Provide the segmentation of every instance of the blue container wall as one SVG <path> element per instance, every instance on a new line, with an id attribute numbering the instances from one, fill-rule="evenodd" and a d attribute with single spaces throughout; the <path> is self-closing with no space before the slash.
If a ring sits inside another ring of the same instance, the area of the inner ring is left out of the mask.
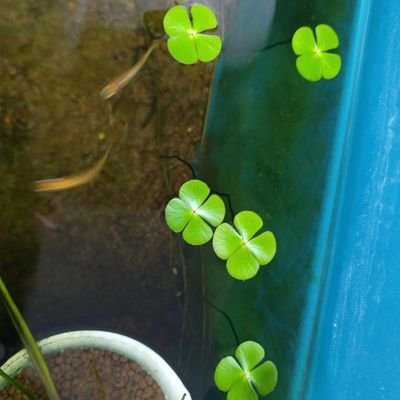
<path id="1" fill-rule="evenodd" d="M 339 135 L 347 134 L 341 167 L 342 183 L 338 188 L 335 220 L 330 221 L 332 245 L 324 256 L 328 273 L 326 284 L 321 297 L 322 306 L 310 359 L 312 368 L 307 386 L 306 399 L 356 399 L 371 400 L 400 398 L 400 320 L 398 313 L 400 306 L 400 69 L 400 5 L 398 0 L 359 1 L 357 13 L 359 18 L 354 27 L 353 37 L 357 44 L 353 49 L 351 71 L 349 77 L 347 98 L 341 101 L 352 100 L 349 112 L 343 110 Z"/>
<path id="2" fill-rule="evenodd" d="M 224 263 L 218 260 L 209 248 L 205 250 L 202 257 L 205 282 L 205 296 L 230 316 L 241 340 L 256 340 L 266 347 L 268 357 L 279 367 L 280 381 L 275 393 L 270 396 L 271 400 L 290 398 L 290 393 L 296 393 L 292 399 L 298 400 L 302 388 L 322 275 L 320 266 L 314 264 L 324 195 L 329 173 L 347 67 L 337 79 L 313 84 L 300 77 L 295 66 L 296 58 L 289 43 L 264 51 L 225 52 L 218 63 L 202 150 L 201 177 L 219 192 L 229 193 L 236 213 L 242 210 L 253 210 L 261 215 L 265 223 L 264 229 L 273 231 L 278 240 L 278 254 L 269 267 L 261 268 L 258 276 L 246 282 L 240 282 L 228 276 Z M 303 25 L 314 26 L 321 22 L 330 23 L 338 32 L 341 38 L 340 54 L 346 59 L 352 28 L 354 4 L 346 0 L 334 1 L 309 0 L 305 1 L 278 2 L 268 44 L 290 39 L 297 28 Z M 219 358 L 233 352 L 237 344 L 225 317 L 209 308 L 212 356 L 208 358 L 209 384 L 212 385 L 212 373 Z M 258 26 L 249 24 L 248 29 L 257 31 Z M 247 12 L 258 12 L 249 5 Z"/>
<path id="3" fill-rule="evenodd" d="M 277 47 L 269 51 L 244 54 L 225 54 L 218 65 L 202 154 L 202 176 L 214 189 L 231 194 L 235 212 L 250 209 L 261 213 L 267 229 L 271 229 L 278 238 L 278 255 L 269 268 L 262 269 L 257 277 L 243 284 L 228 277 L 223 265 L 208 250 L 202 255 L 207 296 L 230 316 L 242 340 L 255 339 L 267 348 L 268 357 L 277 363 L 280 373 L 280 384 L 270 398 L 295 400 L 400 399 L 400 319 L 395 316 L 400 302 L 399 188 L 400 178 L 400 62 L 400 9 L 398 0 L 380 0 L 338 1 L 310 0 L 287 3 L 279 1 L 269 43 L 290 37 L 298 26 L 325 22 L 335 27 L 341 39 L 340 52 L 343 58 L 343 69 L 339 78 L 314 84 L 301 80 L 294 69 L 294 57 L 289 47 Z M 208 367 L 211 371 L 217 359 L 232 352 L 235 344 L 226 320 L 217 313 L 210 312 L 214 355 Z"/>

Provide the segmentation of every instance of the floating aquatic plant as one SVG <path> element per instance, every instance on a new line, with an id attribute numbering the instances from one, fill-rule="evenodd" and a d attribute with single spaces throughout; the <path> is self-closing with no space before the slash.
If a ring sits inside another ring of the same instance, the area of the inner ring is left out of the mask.
<path id="1" fill-rule="evenodd" d="M 278 378 L 278 372 L 274 363 L 270 361 L 266 361 L 261 363 L 265 356 L 264 348 L 259 344 L 253 341 L 246 341 L 238 346 L 235 352 L 235 357 L 229 356 L 222 359 L 218 364 L 215 371 L 214 379 L 217 386 L 221 391 L 228 393 L 227 400 L 258 400 L 258 394 L 264 396 L 272 392 L 276 386 Z"/>
<path id="2" fill-rule="evenodd" d="M 214 194 L 210 195 L 210 189 L 207 184 L 199 180 L 193 179 L 183 184 L 179 191 L 179 198 L 174 198 L 166 205 L 165 216 L 167 224 L 174 232 L 178 233 L 183 231 L 183 239 L 188 243 L 194 245 L 200 245 L 204 244 L 210 240 L 213 234 L 211 226 L 215 227 L 221 224 L 225 215 L 225 204 L 219 196 Z"/>
<path id="3" fill-rule="evenodd" d="M 266 265 L 272 260 L 276 252 L 276 241 L 272 232 L 266 231 L 255 237 L 253 236 L 263 227 L 263 222 L 260 216 L 254 212 L 250 211 L 242 211 L 235 216 L 234 221 L 234 227 L 228 223 L 224 223 L 218 226 L 214 234 L 213 241 L 213 247 L 216 254 L 220 259 L 227 260 L 227 268 L 230 275 L 239 280 L 246 280 L 255 276 L 259 269 L 260 265 Z"/>
<path id="4" fill-rule="evenodd" d="M 217 28 L 218 23 L 216 15 L 209 7 L 199 4 L 195 4 L 190 8 L 191 20 L 186 6 L 178 5 L 173 7 L 166 13 L 163 23 L 165 31 L 169 37 L 167 43 L 168 49 L 172 56 L 178 61 L 184 64 L 193 64 L 198 61 L 207 62 L 214 60 L 219 54 L 221 50 L 222 44 L 221 38 L 217 35 L 205 34 L 203 32 Z"/>
<path id="5" fill-rule="evenodd" d="M 341 67 L 341 56 L 327 51 L 335 49 L 339 46 L 339 38 L 333 28 L 325 24 L 320 24 L 315 28 L 316 36 L 316 40 L 312 28 L 306 27 L 301 27 L 295 33 L 292 40 L 292 46 L 295 54 L 299 56 L 296 61 L 296 67 L 301 76 L 307 80 L 315 82 L 322 78 L 327 79 L 331 79 L 335 77 L 339 74 Z"/>

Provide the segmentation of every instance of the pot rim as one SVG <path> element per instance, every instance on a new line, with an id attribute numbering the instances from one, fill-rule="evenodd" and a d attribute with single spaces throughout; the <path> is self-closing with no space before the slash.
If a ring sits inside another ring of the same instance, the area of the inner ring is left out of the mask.
<path id="1" fill-rule="evenodd" d="M 106 350 L 126 357 L 132 361 L 136 362 L 154 378 L 161 388 L 165 396 L 166 400 L 191 400 L 190 394 L 174 371 L 161 356 L 144 344 L 136 340 L 120 334 L 105 331 L 91 330 L 79 330 L 53 335 L 38 342 L 38 343 L 44 355 L 68 349 L 91 348 Z M 16 376 L 19 372 L 30 364 L 29 356 L 27 352 L 24 348 L 6 361 L 1 367 L 5 372 L 11 376 Z M 0 388 L 4 387 L 6 383 L 4 379 L 0 377 Z"/>

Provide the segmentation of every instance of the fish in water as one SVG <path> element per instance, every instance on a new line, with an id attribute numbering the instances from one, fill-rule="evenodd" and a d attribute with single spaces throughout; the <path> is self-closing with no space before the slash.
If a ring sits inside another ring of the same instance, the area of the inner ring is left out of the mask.
<path id="1" fill-rule="evenodd" d="M 49 229 L 56 230 L 62 230 L 63 226 L 62 225 L 55 222 L 50 218 L 46 216 L 36 212 L 34 212 L 34 216 L 42 223 L 42 225 Z"/>
<path id="2" fill-rule="evenodd" d="M 80 173 L 64 177 L 52 179 L 40 180 L 34 182 L 34 192 L 59 191 L 74 188 L 85 184 L 95 178 L 104 166 L 105 164 L 112 146 L 110 145 L 103 156 L 96 164 L 91 167 Z"/>
<path id="3" fill-rule="evenodd" d="M 104 87 L 100 93 L 103 99 L 108 99 L 117 93 L 124 87 L 128 84 L 130 80 L 134 78 L 141 69 L 153 51 L 158 45 L 161 42 L 158 40 L 154 40 L 151 44 L 147 51 L 143 54 L 141 58 L 135 65 L 125 72 L 121 74 L 115 78 L 108 84 Z"/>

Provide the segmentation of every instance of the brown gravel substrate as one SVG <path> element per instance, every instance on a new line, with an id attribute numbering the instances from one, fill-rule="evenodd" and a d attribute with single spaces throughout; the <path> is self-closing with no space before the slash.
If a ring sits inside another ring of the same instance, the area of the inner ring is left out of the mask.
<path id="1" fill-rule="evenodd" d="M 48 364 L 62 400 L 133 400 L 163 400 L 164 396 L 160 388 L 153 378 L 137 364 L 120 355 L 97 349 L 83 350 L 70 350 L 48 357 Z M 30 367 L 25 369 L 17 378 L 18 382 L 35 394 L 38 400 L 47 400 L 44 389 L 40 383 L 35 371 Z M 14 387 L 10 386 L 0 392 L 0 400 L 25 400 L 24 396 L 19 393 Z"/>
<path id="2" fill-rule="evenodd" d="M 164 209 L 169 200 L 191 175 L 190 169 L 178 160 L 164 157 L 176 155 L 192 163 L 201 140 L 213 64 L 180 65 L 170 57 L 165 40 L 155 50 L 139 74 L 120 93 L 105 102 L 99 93 L 107 83 L 133 66 L 146 51 L 152 39 L 141 22 L 142 16 L 135 5 L 153 2 L 129 0 L 76 0 L 60 1 L 38 0 L 1 0 L 0 17 L 0 273 L 33 332 L 40 338 L 65 330 L 95 329 L 116 331 L 143 341 L 162 355 L 177 369 L 183 321 L 182 304 L 194 291 L 184 294 L 181 255 L 176 245 L 177 237 L 165 224 Z M 114 144 L 104 167 L 90 183 L 65 191 L 50 193 L 34 193 L 32 183 L 36 180 L 66 176 L 84 171 L 94 165 L 112 142 Z M 4 343 L 8 355 L 12 354 L 19 341 L 4 309 L 0 307 L 0 341 Z"/>

